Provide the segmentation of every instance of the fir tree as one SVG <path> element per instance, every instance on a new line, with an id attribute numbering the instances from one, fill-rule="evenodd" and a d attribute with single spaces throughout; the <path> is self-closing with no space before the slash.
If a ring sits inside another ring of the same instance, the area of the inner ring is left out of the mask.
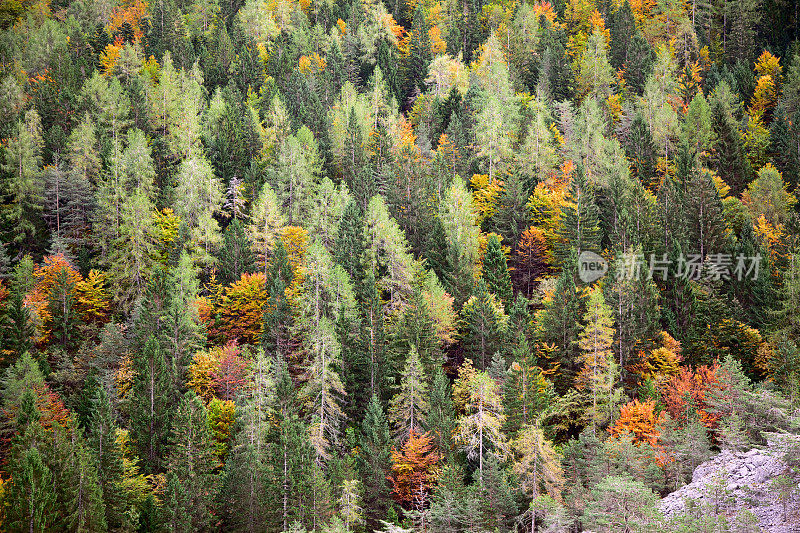
<path id="1" fill-rule="evenodd" d="M 131 411 L 131 436 L 139 455 L 142 459 L 148 472 L 160 472 L 162 465 L 170 423 L 169 397 L 171 389 L 171 381 L 163 351 L 154 337 L 150 337 L 140 351 L 134 352 L 133 367 L 136 373 L 132 388 L 133 404 L 139 407 Z"/>
<path id="2" fill-rule="evenodd" d="M 213 472 L 216 466 L 207 412 L 202 400 L 190 391 L 183 398 L 173 418 L 173 431 L 167 463 L 168 470 L 169 522 L 172 528 L 177 531 L 198 531 L 210 527 L 214 479 Z"/>
<path id="3" fill-rule="evenodd" d="M 246 234 L 244 226 L 239 218 L 235 218 L 226 228 L 223 234 L 223 241 L 219 256 L 220 272 L 219 282 L 223 284 L 229 284 L 239 279 L 243 273 L 252 273 L 255 269 L 255 258 L 251 248 L 251 243 Z"/>
<path id="4" fill-rule="evenodd" d="M 369 403 L 363 420 L 360 441 L 359 467 L 364 491 L 364 504 L 366 511 L 366 524 L 368 528 L 378 526 L 380 521 L 386 517 L 389 494 L 389 486 L 387 482 L 387 475 L 391 466 L 390 457 L 391 441 L 388 425 L 379 400 L 377 396 L 373 395 Z"/>
<path id="5" fill-rule="evenodd" d="M 483 278 L 486 282 L 487 289 L 499 298 L 505 305 L 509 305 L 513 296 L 510 276 L 507 264 L 507 260 L 501 246 L 500 239 L 493 234 L 488 237 L 486 250 L 483 260 Z"/>

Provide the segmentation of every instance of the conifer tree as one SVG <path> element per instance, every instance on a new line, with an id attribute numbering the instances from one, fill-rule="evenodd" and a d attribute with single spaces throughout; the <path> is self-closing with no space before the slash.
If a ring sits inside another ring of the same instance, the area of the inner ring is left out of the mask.
<path id="1" fill-rule="evenodd" d="M 574 249 L 578 255 L 584 251 L 598 251 L 601 237 L 598 218 L 598 211 L 595 201 L 593 187 L 589 182 L 584 171 L 579 167 L 574 175 L 569 192 L 561 210 L 559 234 L 561 240 L 556 251 L 556 256 L 563 264 L 570 255 L 570 250 Z"/>
<path id="2" fill-rule="evenodd" d="M 598 398 L 602 402 L 602 389 L 608 382 L 609 360 L 613 358 L 612 346 L 615 333 L 614 326 L 610 311 L 606 305 L 601 287 L 596 287 L 591 291 L 587 303 L 587 311 L 583 318 L 584 326 L 579 336 L 579 347 L 581 351 L 582 367 L 576 379 L 576 386 L 590 395 L 592 404 L 589 414 L 593 430 L 596 431 L 596 424 L 610 418 L 607 414 L 602 412 L 604 405 L 598 405 Z"/>
<path id="3" fill-rule="evenodd" d="M 37 221 L 44 203 L 44 184 L 40 173 L 42 141 L 41 130 L 41 119 L 36 109 L 32 109 L 25 114 L 25 120 L 18 122 L 15 135 L 3 148 L 3 160 L 2 171 L 7 176 L 4 186 L 4 194 L 9 200 L 3 210 L 3 218 L 11 229 L 10 239 L 23 251 L 31 248 L 38 231 Z"/>
<path id="4" fill-rule="evenodd" d="M 483 278 L 486 282 L 487 289 L 501 300 L 506 305 L 511 304 L 512 294 L 511 280 L 507 264 L 507 260 L 501 245 L 500 240 L 497 235 L 491 234 L 487 241 L 487 245 L 483 260 Z"/>
<path id="5" fill-rule="evenodd" d="M 43 459 L 40 449 L 41 445 L 31 446 L 20 439 L 18 446 L 12 447 L 12 460 L 10 466 L 10 480 L 4 488 L 4 496 L 5 510 L 4 521 L 10 529 L 22 531 L 44 531 L 56 526 L 56 506 L 57 502 L 53 482 L 52 472 Z M 25 440 L 29 442 L 33 428 L 26 431 Z"/>
<path id="6" fill-rule="evenodd" d="M 245 231 L 245 227 L 239 218 L 235 218 L 226 228 L 223 234 L 223 241 L 219 256 L 220 274 L 219 282 L 223 284 L 229 284 L 239 279 L 243 273 L 252 273 L 255 269 L 255 257 L 252 251 L 252 245 Z"/>
<path id="7" fill-rule="evenodd" d="M 173 434 L 171 438 L 170 451 L 166 461 L 169 472 L 168 476 L 169 514 L 168 522 L 175 531 L 198 531 L 210 527 L 214 479 L 213 472 L 216 466 L 207 412 L 200 398 L 190 391 L 182 399 L 173 418 Z"/>
<path id="8" fill-rule="evenodd" d="M 123 451 L 120 446 L 117 433 L 118 429 L 114 423 L 112 407 L 108 395 L 103 387 L 98 387 L 92 401 L 92 409 L 89 414 L 87 426 L 87 436 L 88 444 L 96 456 L 97 474 L 102 492 L 106 518 L 109 528 L 121 526 L 129 501 L 123 483 L 124 478 Z"/>
<path id="9" fill-rule="evenodd" d="M 561 465 L 557 453 L 538 424 L 525 425 L 517 440 L 513 444 L 514 449 L 519 458 L 514 463 L 514 471 L 523 478 L 522 489 L 529 493 L 534 501 L 543 493 L 555 497 L 561 493 L 564 481 Z M 534 511 L 531 515 L 531 528 L 535 531 L 536 523 L 536 515 Z"/>
<path id="10" fill-rule="evenodd" d="M 389 413 L 389 419 L 394 427 L 397 439 L 402 440 L 413 432 L 418 434 L 422 434 L 428 412 L 430 408 L 428 401 L 428 386 L 417 349 L 412 345 L 407 358 L 405 367 L 401 373 L 399 387 L 397 392 L 390 402 Z"/>
<path id="11" fill-rule="evenodd" d="M 141 350 L 133 353 L 133 368 L 136 372 L 132 388 L 133 402 L 138 408 L 131 411 L 131 436 L 139 455 L 143 459 L 146 470 L 151 473 L 161 471 L 170 423 L 169 399 L 171 388 L 171 381 L 163 351 L 155 337 L 149 337 Z"/>
<path id="12" fill-rule="evenodd" d="M 494 294 L 490 293 L 484 280 L 479 280 L 474 293 L 464 305 L 461 312 L 464 329 L 462 336 L 462 342 L 467 356 L 473 358 L 480 363 L 479 369 L 485 370 L 495 353 L 501 350 L 507 334 L 508 318 L 501 302 L 498 302 Z"/>
<path id="13" fill-rule="evenodd" d="M 362 426 L 360 445 L 359 466 L 364 493 L 364 505 L 366 512 L 366 524 L 368 528 L 379 525 L 379 521 L 386 517 L 389 488 L 387 477 L 391 463 L 390 457 L 391 443 L 389 428 L 378 397 L 373 395 L 367 407 Z"/>
<path id="14" fill-rule="evenodd" d="M 479 483 L 483 483 L 484 459 L 490 452 L 499 458 L 505 457 L 507 446 L 502 430 L 505 418 L 500 392 L 496 382 L 485 372 L 474 370 L 471 365 L 465 363 L 459 370 L 459 378 L 453 390 L 454 396 L 463 400 L 464 415 L 459 418 L 456 439 L 469 458 L 478 462 Z"/>
<path id="15" fill-rule="evenodd" d="M 283 241 L 279 239 L 274 248 L 272 257 L 269 267 L 267 280 L 269 296 L 264 313 L 263 327 L 261 338 L 263 347 L 268 351 L 276 353 L 280 358 L 286 357 L 289 352 L 291 321 L 291 308 L 286 294 L 286 290 L 292 282 L 294 277 L 291 270 Z"/>
<path id="16" fill-rule="evenodd" d="M 570 258 L 570 262 L 566 265 L 558 279 L 552 295 L 544 300 L 542 309 L 536 315 L 538 341 L 554 350 L 554 356 L 560 364 L 560 369 L 564 379 L 569 380 L 578 371 L 577 346 L 580 328 L 579 324 L 582 302 L 575 285 L 575 273 L 577 265 L 577 259 L 573 253 Z M 558 390 L 565 390 L 565 384 L 560 380 L 556 380 Z"/>

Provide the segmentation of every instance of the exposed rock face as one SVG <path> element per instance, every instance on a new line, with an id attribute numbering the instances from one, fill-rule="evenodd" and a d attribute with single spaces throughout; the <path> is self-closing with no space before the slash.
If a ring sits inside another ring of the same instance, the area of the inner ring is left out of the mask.
<path id="1" fill-rule="evenodd" d="M 786 441 L 773 438 L 765 449 L 753 449 L 746 452 L 724 451 L 712 459 L 698 466 L 693 473 L 692 482 L 663 498 L 659 507 L 667 518 L 684 512 L 687 500 L 694 500 L 710 506 L 720 514 L 732 515 L 746 509 L 757 517 L 762 531 L 773 533 L 800 533 L 800 487 L 796 478 L 794 495 L 787 505 L 787 512 L 785 520 L 783 503 L 779 501 L 778 492 L 772 483 L 773 479 L 787 472 L 785 457 Z"/>

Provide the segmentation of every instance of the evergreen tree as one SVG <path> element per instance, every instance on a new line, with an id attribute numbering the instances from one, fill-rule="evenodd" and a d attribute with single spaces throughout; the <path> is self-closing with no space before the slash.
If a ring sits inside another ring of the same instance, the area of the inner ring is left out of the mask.
<path id="1" fill-rule="evenodd" d="M 114 422 L 112 407 L 104 387 L 98 387 L 92 400 L 92 409 L 89 414 L 87 425 L 87 436 L 88 444 L 94 453 L 97 466 L 97 475 L 102 491 L 105 513 L 109 528 L 119 527 L 123 523 L 124 515 L 128 507 L 128 496 L 123 484 L 124 476 L 123 451 L 119 444 L 116 424 Z"/>
<path id="2" fill-rule="evenodd" d="M 131 436 L 139 455 L 143 459 L 146 470 L 150 472 L 159 472 L 162 467 L 170 422 L 169 398 L 171 389 L 171 381 L 163 351 L 155 337 L 149 337 L 142 349 L 134 352 L 133 367 L 136 372 L 132 388 L 133 404 L 139 407 L 131 411 Z"/>
<path id="3" fill-rule="evenodd" d="M 274 352 L 281 358 L 288 356 L 290 346 L 291 310 L 286 293 L 287 288 L 294 278 L 283 241 L 279 240 L 274 247 L 272 259 L 269 266 L 267 282 L 269 292 L 269 296 L 264 313 L 262 336 L 262 346 L 269 352 Z"/>
<path id="4" fill-rule="evenodd" d="M 407 81 L 406 84 L 407 88 L 405 94 L 406 98 L 413 97 L 425 91 L 424 80 L 428 71 L 428 66 L 431 60 L 431 49 L 429 33 L 429 26 L 423 5 L 417 5 L 413 15 L 413 20 L 410 31 L 411 35 L 410 44 L 410 48 L 406 70 Z"/>
<path id="5" fill-rule="evenodd" d="M 255 269 L 255 257 L 252 251 L 251 243 L 246 234 L 244 224 L 236 217 L 226 228 L 223 234 L 223 243 L 219 254 L 220 274 L 219 282 L 223 284 L 228 284 L 238 280 L 243 273 L 252 273 Z"/>
<path id="6" fill-rule="evenodd" d="M 456 417 L 452 399 L 451 389 L 449 380 L 441 368 L 437 368 L 434 372 L 433 382 L 430 391 L 428 403 L 430 407 L 426 420 L 426 424 L 432 437 L 440 456 L 449 463 L 452 463 L 454 448 L 453 437 L 456 427 Z"/>
<path id="7" fill-rule="evenodd" d="M 462 336 L 462 342 L 467 356 L 480 362 L 480 370 L 485 370 L 495 353 L 501 351 L 507 334 L 508 318 L 503 308 L 502 303 L 498 302 L 494 294 L 490 293 L 484 280 L 480 280 L 475 288 L 475 292 L 465 304 L 461 312 L 464 329 Z"/>
<path id="8" fill-rule="evenodd" d="M 568 383 L 578 370 L 577 347 L 580 326 L 579 322 L 582 303 L 575 284 L 576 258 L 573 252 L 569 262 L 562 271 L 556 283 L 552 296 L 543 301 L 544 308 L 536 315 L 537 331 L 537 340 L 547 346 L 553 347 L 554 351 L 553 356 L 560 364 L 560 368 L 563 378 L 556 381 L 557 389 L 562 390 L 566 389 L 564 379 Z"/>
<path id="9" fill-rule="evenodd" d="M 174 531 L 197 531 L 209 528 L 211 520 L 211 505 L 213 496 L 215 460 L 207 412 L 202 400 L 192 392 L 188 392 L 181 401 L 173 418 L 173 432 L 166 464 L 169 470 L 167 487 L 169 500 L 169 513 L 168 522 Z"/>
<path id="10" fill-rule="evenodd" d="M 716 141 L 714 145 L 714 154 L 712 158 L 713 168 L 718 174 L 730 187 L 733 194 L 739 194 L 745 187 L 750 179 L 750 168 L 745 156 L 742 135 L 730 111 L 719 98 L 713 98 L 711 104 L 711 118 Z M 718 86 L 717 92 L 721 91 Z"/>
<path id="11" fill-rule="evenodd" d="M 501 243 L 497 235 L 491 234 L 487 241 L 487 245 L 483 260 L 483 276 L 488 290 L 499 298 L 505 305 L 509 305 L 513 296 L 510 276 L 505 255 L 502 249 Z"/>
<path id="12" fill-rule="evenodd" d="M 561 240 L 556 251 L 556 255 L 562 264 L 567 260 L 570 254 L 570 250 L 574 249 L 578 255 L 583 251 L 598 251 L 601 236 L 598 217 L 598 211 L 594 197 L 593 186 L 588 180 L 584 171 L 579 167 L 573 178 L 571 186 L 565 202 L 561 210 L 559 234 Z"/>
<path id="13" fill-rule="evenodd" d="M 31 446 L 25 441 L 30 441 L 32 429 L 28 429 L 24 439 L 19 440 L 17 446 L 11 448 L 13 460 L 10 464 L 10 480 L 4 490 L 4 498 L 5 510 L 4 521 L 10 529 L 21 531 L 45 531 L 56 527 L 56 506 L 57 502 L 53 482 L 52 472 L 43 459 L 39 446 Z"/>
<path id="14" fill-rule="evenodd" d="M 422 365 L 416 348 L 412 346 L 407 357 L 406 364 L 400 376 L 400 384 L 397 392 L 390 402 L 389 418 L 395 428 L 396 438 L 402 441 L 406 436 L 412 433 L 422 434 L 428 412 L 430 408 L 427 399 L 428 387 Z"/>
<path id="15" fill-rule="evenodd" d="M 389 487 L 387 481 L 387 476 L 391 464 L 390 459 L 391 440 L 387 423 L 378 397 L 373 395 L 369 403 L 363 420 L 360 441 L 359 466 L 364 493 L 364 506 L 366 510 L 366 524 L 369 529 L 378 526 L 380 521 L 386 518 L 388 509 L 387 504 L 389 500 Z"/>

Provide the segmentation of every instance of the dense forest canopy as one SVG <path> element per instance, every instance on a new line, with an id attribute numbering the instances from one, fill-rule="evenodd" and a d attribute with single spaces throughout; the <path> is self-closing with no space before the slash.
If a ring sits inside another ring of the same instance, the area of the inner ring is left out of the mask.
<path id="1" fill-rule="evenodd" d="M 723 484 L 713 494 L 715 505 L 668 518 L 659 513 L 658 499 L 690 481 L 694 467 L 721 450 L 745 450 L 765 442 L 769 432 L 800 432 L 800 218 L 800 33 L 797 2 L 789 0 L 496 0 L 2 0 L 0 9 L 0 529 L 7 531 L 385 531 L 758 531 L 753 514 L 731 512 Z M 800 522 L 797 449 L 775 489 L 787 514 Z"/>

